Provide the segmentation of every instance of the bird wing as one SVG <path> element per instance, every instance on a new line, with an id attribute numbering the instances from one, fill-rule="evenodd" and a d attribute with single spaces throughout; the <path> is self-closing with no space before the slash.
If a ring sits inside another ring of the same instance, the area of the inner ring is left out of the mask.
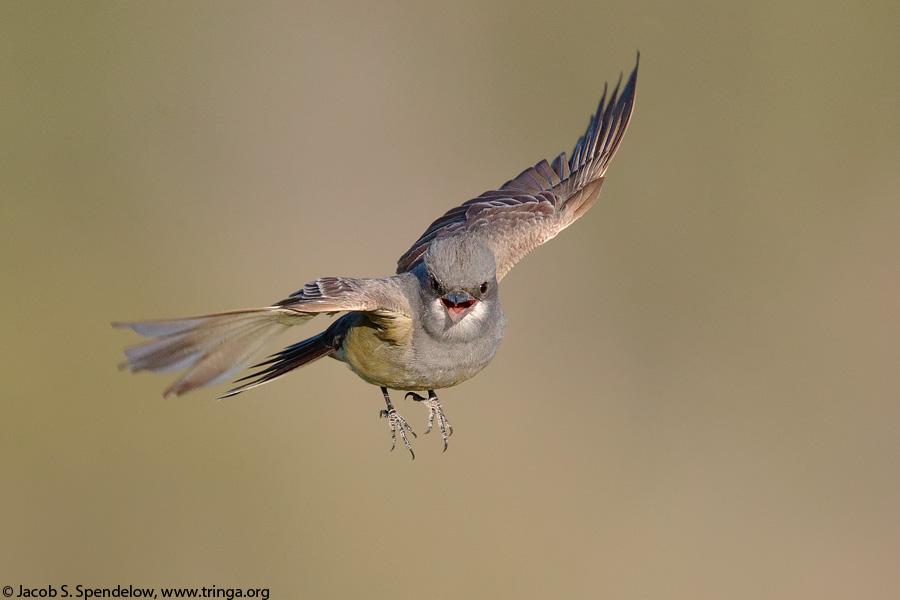
<path id="1" fill-rule="evenodd" d="M 405 296 L 399 286 L 399 277 L 394 277 L 383 279 L 364 279 L 327 277 L 317 279 L 306 284 L 299 290 L 282 301 L 277 302 L 274 306 L 302 313 L 334 313 L 346 311 L 356 311 L 365 312 L 375 319 L 384 319 L 411 318 L 411 310 Z"/>
<path id="2" fill-rule="evenodd" d="M 533 249 L 552 238 L 586 212 L 598 197 L 605 172 L 627 128 L 633 108 L 638 65 L 637 63 L 620 95 L 621 76 L 607 103 L 605 88 L 596 113 L 590 120 L 586 133 L 578 140 L 570 161 L 562 152 L 550 165 L 545 159 L 496 190 L 489 191 L 450 210 L 434 222 L 398 262 L 397 274 L 411 271 L 421 262 L 430 243 L 439 237 L 464 234 L 478 235 L 493 250 L 497 266 L 497 278 L 501 278 L 520 260 Z"/>
<path id="3" fill-rule="evenodd" d="M 359 279 L 330 277 L 317 279 L 304 285 L 301 289 L 274 306 L 310 318 L 316 313 L 334 313 L 348 311 L 363 312 L 380 330 L 387 339 L 394 335 L 399 338 L 412 329 L 411 309 L 400 287 L 399 277 L 383 279 Z M 338 319 L 333 326 L 321 334 L 292 345 L 253 366 L 258 370 L 236 381 L 241 384 L 225 393 L 220 399 L 229 397 L 276 379 L 301 366 L 334 352 L 335 348 L 328 332 L 341 323 Z"/>
<path id="4" fill-rule="evenodd" d="M 184 370 L 184 375 L 165 391 L 164 395 L 180 395 L 190 390 L 222 382 L 244 368 L 269 340 L 292 326 L 301 325 L 318 314 L 348 311 L 363 311 L 377 325 L 387 331 L 407 331 L 411 326 L 410 308 L 400 287 L 398 276 L 386 279 L 321 278 L 309 283 L 286 299 L 267 307 L 206 315 L 184 319 L 162 320 L 112 324 L 117 327 L 127 327 L 150 339 L 125 351 L 128 360 L 120 367 L 136 371 L 147 370 L 159 373 L 167 373 Z M 332 352 L 335 348 L 305 343 L 319 340 L 319 336 L 288 348 L 279 355 L 289 355 L 292 369 Z M 232 390 L 228 396 L 271 379 L 291 369 L 281 369 L 274 375 L 267 371 L 263 379 Z"/>

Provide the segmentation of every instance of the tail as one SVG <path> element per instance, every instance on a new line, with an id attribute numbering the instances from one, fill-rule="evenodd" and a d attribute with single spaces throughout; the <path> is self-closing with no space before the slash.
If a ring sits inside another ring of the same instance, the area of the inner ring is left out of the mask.
<path id="1" fill-rule="evenodd" d="M 253 367 L 267 367 L 238 380 L 234 383 L 247 382 L 229 391 L 218 399 L 224 399 L 256 387 L 280 377 L 295 369 L 331 354 L 336 351 L 335 338 L 332 327 L 317 335 L 292 345 L 273 355 L 265 361 Z"/>
<path id="2" fill-rule="evenodd" d="M 180 395 L 195 389 L 220 383 L 229 379 L 248 364 L 267 342 L 290 327 L 304 323 L 315 315 L 278 307 L 242 310 L 183 319 L 120 323 L 113 323 L 114 327 L 130 328 L 140 335 L 154 339 L 125 350 L 127 361 L 119 366 L 135 372 L 147 370 L 156 373 L 169 373 L 186 370 L 182 377 L 164 391 L 163 396 Z M 321 351 L 305 363 L 333 352 L 332 347 L 326 352 Z M 321 335 L 306 341 L 317 340 Z"/>

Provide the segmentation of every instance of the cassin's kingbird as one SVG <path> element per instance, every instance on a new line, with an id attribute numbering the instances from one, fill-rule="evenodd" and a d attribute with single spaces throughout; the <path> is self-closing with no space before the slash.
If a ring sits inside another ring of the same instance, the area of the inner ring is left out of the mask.
<path id="1" fill-rule="evenodd" d="M 159 373 L 186 372 L 163 393 L 168 396 L 223 382 L 243 368 L 270 338 L 321 313 L 345 313 L 323 332 L 278 352 L 255 367 L 263 367 L 237 382 L 245 382 L 226 393 L 222 399 L 268 382 L 327 355 L 345 363 L 361 378 L 382 390 L 394 448 L 398 433 L 412 454 L 405 430 L 416 435 L 392 404 L 387 389 L 427 391 L 427 398 L 413 392 L 406 393 L 429 407 L 428 433 L 436 420 L 446 448 L 452 430 L 434 390 L 454 386 L 474 376 L 491 361 L 504 335 L 505 317 L 498 298 L 498 282 L 525 255 L 563 230 L 586 212 L 596 201 L 608 166 L 626 130 L 633 109 L 637 72 L 637 64 L 619 96 L 619 83 L 606 102 L 606 90 L 584 136 L 578 140 L 570 161 L 563 152 L 550 165 L 545 159 L 499 188 L 455 207 L 435 221 L 399 260 L 395 276 L 380 279 L 320 278 L 272 306 L 180 319 L 116 323 L 152 340 L 126 350 L 126 369 Z"/>

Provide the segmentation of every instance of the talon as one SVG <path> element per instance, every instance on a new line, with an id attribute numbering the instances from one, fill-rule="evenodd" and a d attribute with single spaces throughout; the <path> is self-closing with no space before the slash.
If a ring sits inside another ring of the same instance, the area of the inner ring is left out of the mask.
<path id="1" fill-rule="evenodd" d="M 435 418 L 436 416 L 444 445 L 444 452 L 448 447 L 448 438 L 453 432 L 452 426 L 447 418 L 445 417 L 441 403 L 433 390 L 429 390 L 427 399 L 414 392 L 408 392 L 405 396 L 405 398 L 412 396 L 414 401 L 421 402 L 429 408 L 429 419 L 426 434 L 433 429 Z"/>
<path id="2" fill-rule="evenodd" d="M 399 433 L 406 447 L 410 452 L 413 460 L 415 456 L 405 430 L 407 430 L 413 437 L 417 437 L 415 433 L 406 421 L 396 410 L 391 403 L 386 388 L 381 388 L 387 405 L 387 409 L 382 409 L 379 414 L 380 418 L 388 417 L 392 440 L 392 444 L 391 451 L 395 450 L 397 433 Z"/>

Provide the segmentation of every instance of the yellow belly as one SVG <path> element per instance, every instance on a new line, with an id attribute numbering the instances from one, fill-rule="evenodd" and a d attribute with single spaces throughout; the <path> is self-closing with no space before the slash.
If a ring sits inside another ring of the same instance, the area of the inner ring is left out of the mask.
<path id="1" fill-rule="evenodd" d="M 358 321 L 347 332 L 340 350 L 335 357 L 347 363 L 350 368 L 363 379 L 372 384 L 385 387 L 410 389 L 406 385 L 414 382 L 416 375 L 409 372 L 408 365 L 412 339 L 412 321 L 406 318 L 384 319 L 374 320 L 360 314 Z"/>

